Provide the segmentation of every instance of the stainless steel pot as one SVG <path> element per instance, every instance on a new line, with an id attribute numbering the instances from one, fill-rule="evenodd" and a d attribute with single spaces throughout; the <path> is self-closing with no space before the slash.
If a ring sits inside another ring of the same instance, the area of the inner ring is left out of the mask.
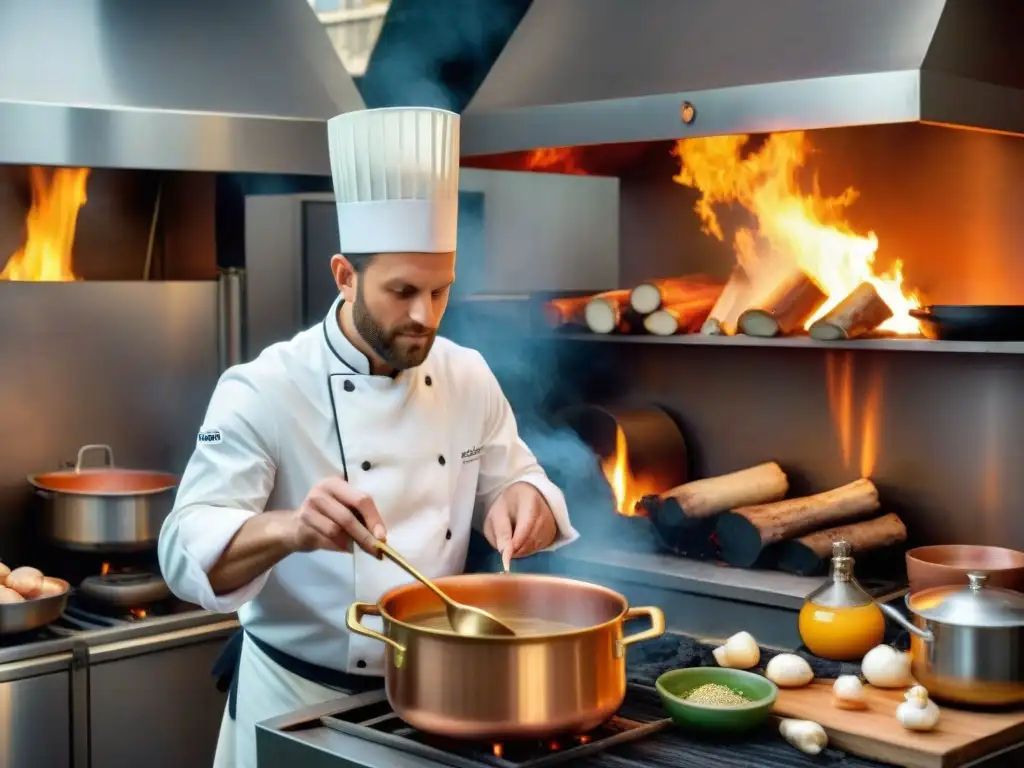
<path id="1" fill-rule="evenodd" d="M 106 445 L 86 445 L 79 450 L 76 465 L 71 469 L 30 476 L 29 480 L 43 500 L 42 533 L 52 542 L 67 549 L 98 552 L 145 551 L 155 547 L 162 524 L 171 510 L 178 478 L 171 474 L 115 467 L 112 449 Z M 89 453 L 102 453 L 104 463 L 97 467 L 85 467 L 84 462 Z"/>
<path id="2" fill-rule="evenodd" d="M 498 741 L 583 734 L 609 719 L 620 708 L 626 692 L 626 646 L 660 636 L 666 630 L 663 612 L 655 607 L 630 608 L 624 596 L 598 585 L 546 575 L 473 574 L 436 579 L 436 585 L 456 600 L 488 610 L 500 617 L 521 616 L 560 627 L 544 634 L 468 637 L 424 622 L 424 617 L 443 615 L 444 608 L 438 597 L 416 582 L 387 592 L 378 603 L 353 603 L 347 612 L 347 626 L 351 631 L 385 643 L 385 681 L 389 703 L 404 721 L 425 732 L 456 738 Z M 630 619 L 648 617 L 651 628 L 625 637 L 622 625 Z M 363 616 L 382 617 L 383 634 L 361 624 Z"/>
<path id="3" fill-rule="evenodd" d="M 911 633 L 912 673 L 935 699 L 958 704 L 1004 706 L 1024 703 L 1024 594 L 985 585 L 986 574 L 972 571 L 968 575 L 969 585 L 937 587 L 907 594 L 905 603 L 912 616 L 910 621 L 891 606 L 879 604 L 885 613 Z"/>

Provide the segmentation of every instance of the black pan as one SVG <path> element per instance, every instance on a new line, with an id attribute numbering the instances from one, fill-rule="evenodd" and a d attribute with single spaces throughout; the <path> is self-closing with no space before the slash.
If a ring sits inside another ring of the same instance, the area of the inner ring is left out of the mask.
<path id="1" fill-rule="evenodd" d="M 1016 305 L 934 305 L 910 311 L 910 315 L 922 321 L 923 333 L 930 338 L 946 340 L 983 341 L 1024 341 L 1024 306 Z"/>

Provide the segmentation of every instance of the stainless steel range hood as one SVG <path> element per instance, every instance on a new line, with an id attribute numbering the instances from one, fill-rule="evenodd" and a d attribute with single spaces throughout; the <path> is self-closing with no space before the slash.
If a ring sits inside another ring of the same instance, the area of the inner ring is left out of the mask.
<path id="1" fill-rule="evenodd" d="M 541 0 L 534 2 L 462 117 L 462 155 L 478 155 L 546 147 L 669 139 L 691 136 L 745 133 L 917 121 L 1024 134 L 1024 67 L 1020 66 L 1019 41 L 1024 24 L 1024 4 L 1018 0 Z"/>
<path id="2" fill-rule="evenodd" d="M 330 174 L 325 121 L 338 113 L 363 108 L 363 102 L 307 1 L 298 0 L 2 0 L 0 8 L 0 163 L 324 175 Z"/>

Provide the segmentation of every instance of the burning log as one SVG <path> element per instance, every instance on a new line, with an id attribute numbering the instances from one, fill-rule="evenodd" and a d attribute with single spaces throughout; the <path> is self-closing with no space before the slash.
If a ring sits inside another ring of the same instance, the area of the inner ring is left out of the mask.
<path id="1" fill-rule="evenodd" d="M 661 309 L 698 300 L 706 301 L 709 308 L 721 291 L 722 286 L 701 275 L 684 277 L 664 278 L 641 283 L 632 289 L 630 303 L 633 310 L 641 315 L 647 315 Z"/>
<path id="2" fill-rule="evenodd" d="M 826 571 L 831 558 L 833 542 L 843 540 L 851 543 L 855 556 L 906 543 L 907 531 L 903 522 L 896 514 L 890 513 L 877 518 L 823 530 L 780 544 L 778 566 L 782 570 L 799 575 L 815 575 Z"/>
<path id="3" fill-rule="evenodd" d="M 701 333 L 707 335 L 734 335 L 737 330 L 739 317 L 747 305 L 751 286 L 751 282 L 746 272 L 741 266 L 737 265 L 733 270 L 724 288 L 719 295 L 701 329 Z"/>
<path id="4" fill-rule="evenodd" d="M 661 494 L 643 497 L 639 506 L 646 512 L 657 535 L 667 549 L 681 554 L 704 545 L 713 530 L 715 516 L 727 510 L 775 501 L 783 498 L 788 490 L 788 478 L 776 462 L 769 462 L 721 476 L 693 481 L 680 485 Z"/>
<path id="5" fill-rule="evenodd" d="M 795 270 L 786 276 L 771 292 L 759 307 L 747 309 L 739 316 L 739 325 L 741 332 L 749 336 L 762 337 L 773 337 L 779 335 L 785 335 L 802 330 L 805 324 L 825 303 L 828 297 L 814 279 L 802 270 Z"/>
<path id="6" fill-rule="evenodd" d="M 704 301 L 698 300 L 675 304 L 655 311 L 645 317 L 643 323 L 647 332 L 653 335 L 666 336 L 697 332 L 708 315 L 713 299 Z"/>
<path id="7" fill-rule="evenodd" d="M 869 479 L 864 478 L 835 489 L 811 496 L 740 508 L 721 514 L 717 519 L 715 533 L 723 558 L 728 564 L 739 567 L 753 567 L 761 558 L 766 548 L 780 541 L 796 538 L 828 526 L 862 519 L 877 511 L 880 506 L 877 489 Z"/>
<path id="8" fill-rule="evenodd" d="M 871 283 L 863 282 L 841 302 L 824 316 L 813 323 L 809 331 L 811 337 L 820 341 L 831 341 L 852 339 L 874 330 L 893 315 L 891 308 L 884 301 Z"/>
<path id="9" fill-rule="evenodd" d="M 590 298 L 585 307 L 584 314 L 586 325 L 592 332 L 600 334 L 609 334 L 617 331 L 624 333 L 632 332 L 639 324 L 638 318 L 632 310 L 630 303 L 630 290 L 614 290 L 599 294 Z"/>

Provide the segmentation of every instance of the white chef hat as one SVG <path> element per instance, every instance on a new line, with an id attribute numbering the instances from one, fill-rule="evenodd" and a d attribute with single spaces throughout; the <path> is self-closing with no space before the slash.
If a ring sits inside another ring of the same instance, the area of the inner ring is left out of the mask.
<path id="1" fill-rule="evenodd" d="M 346 113 L 328 120 L 328 137 L 342 253 L 417 252 L 442 253 L 456 250 L 459 160 L 459 115 L 442 109 L 411 107 L 374 109 Z"/>

